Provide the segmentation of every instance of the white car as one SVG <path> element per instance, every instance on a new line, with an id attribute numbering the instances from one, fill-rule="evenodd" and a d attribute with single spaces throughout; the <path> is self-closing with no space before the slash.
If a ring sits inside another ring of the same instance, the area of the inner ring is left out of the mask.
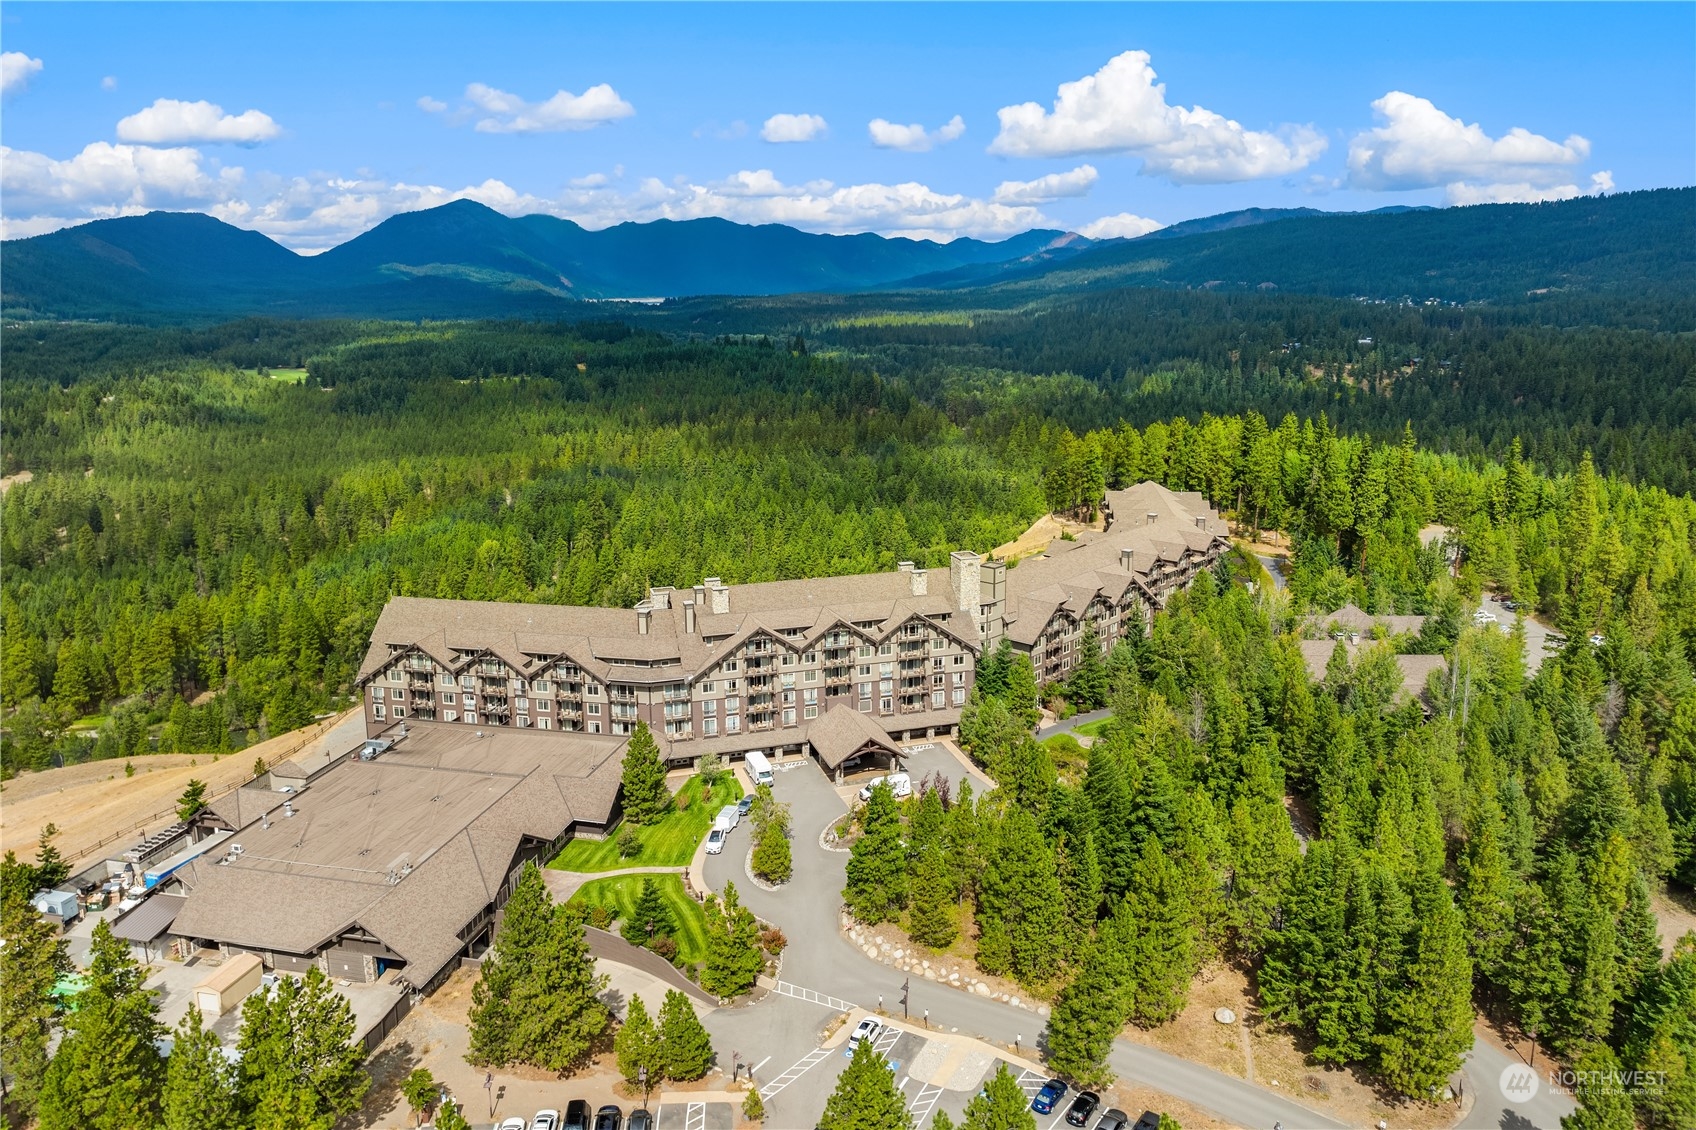
<path id="1" fill-rule="evenodd" d="M 884 1026 L 882 1022 L 873 1017 L 867 1016 L 860 1021 L 847 1041 L 845 1054 L 849 1057 L 853 1055 L 858 1045 L 864 1041 L 871 1041 L 875 1045 L 876 1040 L 883 1030 Z"/>
<path id="2" fill-rule="evenodd" d="M 706 843 L 706 854 L 721 854 L 729 833 L 721 827 L 715 826 L 710 830 Z"/>
<path id="3" fill-rule="evenodd" d="M 531 1124 L 530 1130 L 556 1130 L 559 1125 L 560 1117 L 558 1110 L 545 1109 L 537 1112 Z"/>
<path id="4" fill-rule="evenodd" d="M 875 777 L 859 790 L 858 796 L 861 801 L 869 801 L 876 786 L 887 782 L 895 799 L 899 799 L 912 795 L 912 786 L 911 777 L 906 773 L 898 772 L 883 776 Z"/>
<path id="5" fill-rule="evenodd" d="M 521 1117 L 513 1117 L 503 1120 L 495 1130 L 527 1130 L 528 1123 Z"/>

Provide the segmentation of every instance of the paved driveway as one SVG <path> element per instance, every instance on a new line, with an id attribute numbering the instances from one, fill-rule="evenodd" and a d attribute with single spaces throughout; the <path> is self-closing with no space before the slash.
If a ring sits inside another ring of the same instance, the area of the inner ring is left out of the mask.
<path id="1" fill-rule="evenodd" d="M 708 858 L 705 878 L 715 890 L 734 880 L 744 902 L 760 916 L 781 926 L 791 941 L 783 961 L 781 979 L 871 1009 L 881 996 L 888 1011 L 896 1010 L 905 974 L 871 960 L 841 936 L 838 926 L 847 853 L 826 850 L 818 845 L 819 832 L 842 815 L 844 806 L 822 773 L 801 769 L 781 775 L 773 791 L 792 808 L 795 879 L 771 893 L 746 883 L 740 852 Z M 1242 1127 L 1270 1127 L 1277 1121 L 1289 1129 L 1328 1130 L 1341 1125 L 1279 1095 L 1211 1069 L 1143 1046 L 1119 1041 L 1111 1058 L 1114 1069 L 1124 1078 L 1180 1097 Z M 1034 1012 L 952 990 L 914 976 L 911 981 L 910 1015 L 917 1020 L 928 1010 L 931 1027 L 958 1031 L 1006 1046 L 1035 1046 L 1045 1026 L 1044 1019 Z M 715 1034 L 733 1011 L 745 1015 L 749 1040 L 759 1028 L 755 1017 L 769 1009 L 789 1014 L 796 1008 L 812 1008 L 818 1025 L 830 1016 L 824 1008 L 782 998 L 782 1003 L 769 999 L 750 1009 L 717 1011 L 713 1016 Z M 771 1110 L 787 1120 L 771 1125 L 810 1124 L 820 1105 L 799 1109 L 800 1087 L 778 1094 Z M 845 1062 L 840 1055 L 824 1058 L 808 1072 L 810 1095 L 836 1076 Z M 817 1041 L 791 1043 L 792 1063 L 804 1057 Z M 759 1078 L 773 1078 L 775 1062 Z"/>

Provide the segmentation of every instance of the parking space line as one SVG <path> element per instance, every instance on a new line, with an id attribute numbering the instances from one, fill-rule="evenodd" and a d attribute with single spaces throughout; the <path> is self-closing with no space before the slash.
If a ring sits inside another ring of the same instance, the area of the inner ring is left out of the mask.
<path id="1" fill-rule="evenodd" d="M 705 1120 L 706 1104 L 702 1102 L 692 1102 L 687 1104 L 684 1130 L 705 1130 Z"/>
<path id="2" fill-rule="evenodd" d="M 909 1109 L 915 1125 L 922 1127 L 943 1092 L 943 1087 L 929 1084 L 922 1084 Z"/>
<path id="3" fill-rule="evenodd" d="M 903 1034 L 903 1030 L 887 1027 L 879 1036 L 873 1049 L 878 1055 L 886 1057 L 888 1053 Z"/>
<path id="4" fill-rule="evenodd" d="M 769 1100 L 830 1054 L 829 1050 L 821 1047 L 810 1052 L 770 1083 L 760 1089 L 761 1098 Z"/>
<path id="5" fill-rule="evenodd" d="M 773 992 L 843 1012 L 850 1011 L 855 1007 L 852 1002 L 822 994 L 810 989 L 780 980 L 773 985 Z"/>
<path id="6" fill-rule="evenodd" d="M 1053 1121 L 1044 1130 L 1055 1130 L 1055 1127 L 1059 1126 L 1063 1119 L 1064 1115 L 1064 1108 L 1057 1108 Z"/>

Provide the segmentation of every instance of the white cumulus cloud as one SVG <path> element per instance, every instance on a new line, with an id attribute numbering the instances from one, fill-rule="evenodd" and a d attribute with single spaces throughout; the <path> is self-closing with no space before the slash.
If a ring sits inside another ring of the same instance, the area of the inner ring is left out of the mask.
<path id="1" fill-rule="evenodd" d="M 1393 90 L 1371 104 L 1383 124 L 1357 135 L 1350 144 L 1347 162 L 1349 185 L 1366 190 L 1407 190 L 1443 187 L 1453 203 L 1470 203 L 1562 199 L 1580 195 L 1573 171 L 1590 156 L 1591 142 L 1575 133 L 1560 143 L 1517 126 L 1498 138 L 1489 137 L 1479 124 L 1467 124 L 1436 107 L 1430 100 Z"/>
<path id="2" fill-rule="evenodd" d="M 0 193 L 7 209 L 2 228 L 6 238 L 37 234 L 88 219 L 137 214 L 158 208 L 210 208 L 234 200 L 245 183 L 241 167 L 208 168 L 201 152 L 190 147 L 159 148 L 102 142 L 92 143 L 72 157 L 58 161 L 38 152 L 14 150 L 0 145 Z"/>
<path id="3" fill-rule="evenodd" d="M 1448 203 L 1456 205 L 1491 203 L 1532 203 L 1572 199 L 1582 195 L 1598 195 L 1613 191 L 1614 183 L 1611 171 L 1604 170 L 1591 175 L 1587 189 L 1573 183 L 1550 185 L 1536 185 L 1529 182 L 1473 184 L 1466 182 L 1457 182 L 1447 185 L 1445 193 Z"/>
<path id="4" fill-rule="evenodd" d="M 1004 181 L 996 189 L 992 198 L 998 203 L 1017 204 L 1039 204 L 1065 197 L 1085 196 L 1098 179 L 1098 172 L 1092 165 L 1084 164 L 1067 172 L 1050 174 L 1030 181 Z"/>
<path id="5" fill-rule="evenodd" d="M 767 118 L 760 131 L 761 138 L 769 143 L 796 143 L 813 141 L 823 136 L 828 128 L 825 119 L 820 115 L 779 113 Z"/>
<path id="6" fill-rule="evenodd" d="M 417 107 L 427 113 L 435 114 L 445 112 L 448 107 L 446 103 L 427 95 L 419 97 L 416 101 Z"/>
<path id="7" fill-rule="evenodd" d="M 41 59 L 31 57 L 21 52 L 9 51 L 0 54 L 0 93 L 11 94 L 19 92 L 26 88 L 31 78 L 43 69 L 44 64 Z"/>
<path id="8" fill-rule="evenodd" d="M 238 115 L 226 114 L 220 106 L 204 100 L 192 102 L 160 98 L 150 106 L 119 121 L 115 132 L 120 141 L 150 145 L 166 145 L 202 143 L 228 143 L 242 145 L 255 145 L 278 136 L 282 130 L 270 116 L 256 109 L 250 109 Z"/>
<path id="9" fill-rule="evenodd" d="M 890 122 L 879 117 L 868 123 L 868 134 L 874 146 L 910 152 L 924 152 L 957 139 L 965 133 L 965 124 L 961 115 L 956 115 L 946 123 L 932 131 L 918 123 L 905 125 Z"/>
<path id="10" fill-rule="evenodd" d="M 1050 110 L 1033 101 L 999 109 L 1000 131 L 990 147 L 992 153 L 1021 157 L 1066 157 L 1097 153 L 1124 153 L 1141 157 L 1145 174 L 1162 176 L 1176 183 L 1222 183 L 1285 175 L 1306 167 L 1326 149 L 1326 140 L 1309 126 L 1285 126 L 1275 133 L 1252 130 L 1203 107 L 1171 106 L 1145 51 L 1128 51 L 1114 57 L 1094 74 L 1060 85 Z"/>
<path id="11" fill-rule="evenodd" d="M 116 77 L 108 74 L 101 79 L 101 90 L 110 91 L 116 90 L 118 86 L 118 81 Z"/>
<path id="12" fill-rule="evenodd" d="M 561 89 L 544 102 L 530 103 L 518 96 L 481 83 L 472 83 L 466 88 L 465 97 L 475 111 L 482 114 L 475 126 L 476 131 L 490 133 L 532 133 L 587 130 L 603 124 L 632 116 L 636 110 L 607 83 L 590 86 L 580 96 Z"/>
<path id="13" fill-rule="evenodd" d="M 1125 212 L 1100 218 L 1077 229 L 1078 233 L 1090 239 L 1135 238 L 1167 226 L 1157 221 Z"/>

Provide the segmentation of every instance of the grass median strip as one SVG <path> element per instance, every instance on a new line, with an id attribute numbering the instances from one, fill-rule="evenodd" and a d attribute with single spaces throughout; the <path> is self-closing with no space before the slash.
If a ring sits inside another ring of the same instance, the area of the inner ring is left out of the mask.
<path id="1" fill-rule="evenodd" d="M 673 937 L 677 944 L 679 959 L 685 962 L 705 961 L 707 951 L 706 924 L 703 910 L 684 890 L 681 877 L 669 875 L 635 874 L 609 877 L 588 882 L 573 895 L 572 901 L 588 906 L 606 906 L 620 919 L 632 912 L 640 896 L 643 882 L 648 879 L 656 883 L 676 927 Z"/>
<path id="2" fill-rule="evenodd" d="M 548 866 L 555 869 L 591 873 L 643 866 L 687 866 L 721 808 L 738 800 L 743 793 L 734 776 L 726 772 L 706 797 L 702 779 L 698 776 L 690 778 L 674 799 L 674 809 L 657 823 L 639 826 L 642 850 L 633 857 L 620 857 L 617 844 L 617 835 L 622 825 L 615 826 L 604 840 L 571 840 Z"/>

